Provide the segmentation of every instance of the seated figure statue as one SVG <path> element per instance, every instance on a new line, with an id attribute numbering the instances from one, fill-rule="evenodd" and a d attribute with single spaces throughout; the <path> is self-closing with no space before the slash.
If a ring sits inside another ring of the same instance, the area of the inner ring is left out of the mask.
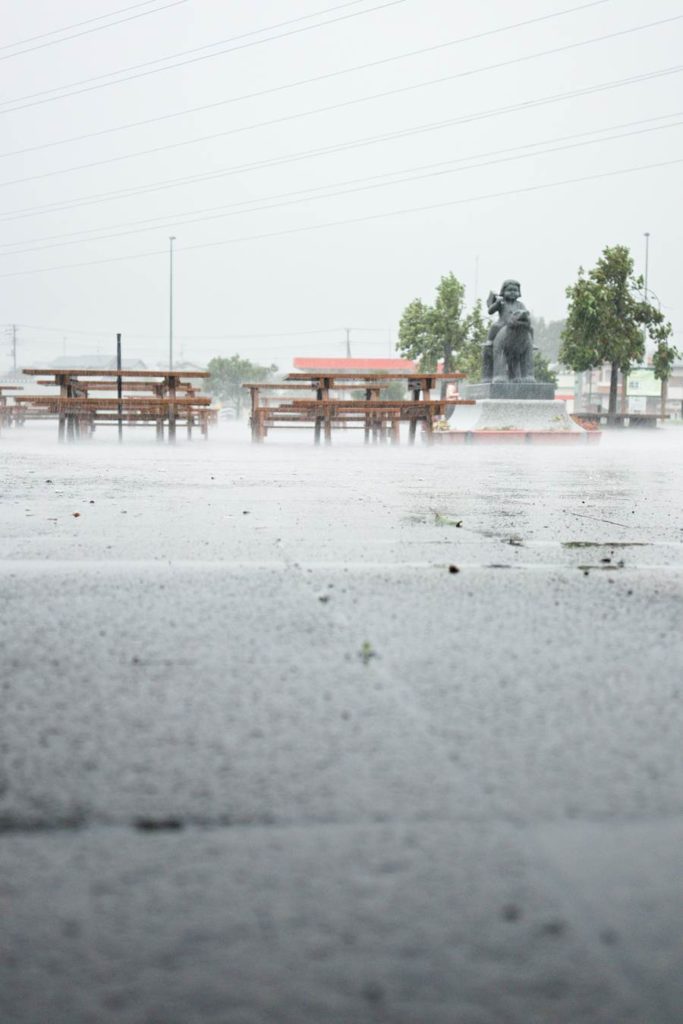
<path id="1" fill-rule="evenodd" d="M 487 300 L 489 316 L 498 311 L 499 319 L 490 328 L 487 342 L 483 347 L 483 380 L 497 382 L 534 382 L 533 359 L 533 331 L 528 310 L 520 300 L 521 290 L 519 282 L 509 279 L 503 283 L 499 294 L 490 293 Z"/>

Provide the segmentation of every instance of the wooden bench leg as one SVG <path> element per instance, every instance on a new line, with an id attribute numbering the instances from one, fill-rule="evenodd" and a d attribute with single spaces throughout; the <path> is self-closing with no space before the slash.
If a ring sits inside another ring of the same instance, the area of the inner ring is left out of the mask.
<path id="1" fill-rule="evenodd" d="M 409 427 L 409 444 L 414 445 L 415 443 L 417 421 L 415 416 L 411 416 Z"/>
<path id="2" fill-rule="evenodd" d="M 432 417 L 430 413 L 427 413 L 424 421 L 425 439 L 429 445 L 430 444 L 433 443 L 433 430 Z"/>
<path id="3" fill-rule="evenodd" d="M 392 444 L 400 444 L 400 418 L 397 414 L 392 417 L 391 428 L 391 440 Z"/>
<path id="4" fill-rule="evenodd" d="M 265 409 L 258 409 L 255 416 L 256 424 L 256 435 L 255 440 L 259 443 L 263 442 L 266 436 L 265 423 Z"/>

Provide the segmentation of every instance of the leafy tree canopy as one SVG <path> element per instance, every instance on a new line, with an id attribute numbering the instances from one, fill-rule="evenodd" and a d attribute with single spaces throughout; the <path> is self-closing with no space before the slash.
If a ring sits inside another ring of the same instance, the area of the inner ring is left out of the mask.
<path id="1" fill-rule="evenodd" d="M 450 272 L 439 281 L 433 306 L 427 305 L 419 298 L 414 299 L 405 309 L 400 321 L 398 349 L 404 357 L 417 360 L 422 371 L 435 370 L 439 360 L 443 360 L 444 370 L 448 372 L 455 370 L 463 371 L 472 382 L 481 378 L 481 346 L 486 341 L 487 329 L 479 300 L 469 312 L 465 313 L 465 286 Z"/>
<path id="2" fill-rule="evenodd" d="M 619 245 L 605 248 L 595 267 L 587 273 L 580 267 L 578 280 L 565 291 L 569 300 L 568 318 L 562 336 L 560 360 L 574 370 L 582 371 L 607 363 L 627 374 L 633 362 L 642 362 L 645 354 L 645 341 L 646 335 L 659 346 L 671 335 L 671 326 L 660 311 L 645 300 L 643 278 L 634 276 L 633 260 L 627 247 Z"/>
<path id="3" fill-rule="evenodd" d="M 277 366 L 273 365 L 266 367 L 255 364 L 235 354 L 229 358 L 217 357 L 210 361 L 207 368 L 210 375 L 206 381 L 205 388 L 210 394 L 224 402 L 229 402 L 234 406 L 236 413 L 240 413 L 245 395 L 241 385 L 245 383 L 256 383 L 267 380 L 277 372 Z"/>
<path id="4" fill-rule="evenodd" d="M 652 360 L 655 378 L 661 381 L 666 381 L 670 378 L 675 360 L 680 356 L 679 350 L 674 346 L 668 343 L 668 339 L 663 339 L 658 343 L 653 355 Z"/>

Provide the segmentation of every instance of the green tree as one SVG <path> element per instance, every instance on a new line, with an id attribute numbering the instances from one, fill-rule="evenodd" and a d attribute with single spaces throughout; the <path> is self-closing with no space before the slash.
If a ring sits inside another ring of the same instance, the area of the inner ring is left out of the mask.
<path id="1" fill-rule="evenodd" d="M 213 358 L 208 364 L 209 377 L 206 381 L 205 388 L 208 393 L 224 402 L 232 404 L 235 410 L 236 416 L 240 415 L 245 397 L 245 392 L 242 387 L 242 383 L 258 383 L 266 380 L 274 375 L 278 368 L 274 365 L 267 367 L 255 364 L 235 354 L 229 358 L 221 357 Z"/>
<path id="2" fill-rule="evenodd" d="M 671 332 L 669 323 L 669 334 L 658 342 L 652 358 L 655 378 L 661 381 L 660 404 L 660 413 L 663 418 L 666 414 L 666 407 L 668 396 L 668 381 L 671 376 L 674 362 L 680 354 L 677 348 L 667 342 Z"/>
<path id="3" fill-rule="evenodd" d="M 535 348 L 534 350 L 533 361 L 534 376 L 536 381 L 550 383 L 557 386 L 557 374 L 551 369 L 548 361 L 542 352 Z"/>
<path id="4" fill-rule="evenodd" d="M 618 370 L 627 375 L 633 363 L 640 363 L 644 359 L 646 335 L 657 344 L 664 343 L 671 333 L 671 326 L 666 322 L 662 313 L 643 299 L 643 277 L 635 277 L 633 260 L 627 246 L 605 247 L 595 267 L 587 273 L 580 267 L 578 280 L 566 290 L 569 303 L 567 323 L 562 334 L 560 361 L 576 371 L 584 371 L 608 362 L 611 367 L 608 419 L 613 422 L 616 414 Z"/>
<path id="5" fill-rule="evenodd" d="M 465 312 L 465 286 L 451 273 L 441 278 L 436 290 L 436 297 L 433 307 L 416 298 L 405 309 L 400 321 L 398 349 L 404 357 L 416 359 L 422 371 L 436 370 L 438 360 L 443 360 L 444 373 L 458 370 L 466 374 L 471 381 L 479 380 L 481 375 L 481 347 L 486 340 L 487 328 L 479 300 L 469 312 Z"/>

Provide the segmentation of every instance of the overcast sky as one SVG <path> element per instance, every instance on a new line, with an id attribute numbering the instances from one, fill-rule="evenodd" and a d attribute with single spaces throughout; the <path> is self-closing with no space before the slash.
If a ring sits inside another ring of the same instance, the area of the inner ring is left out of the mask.
<path id="1" fill-rule="evenodd" d="M 679 0 L 575 2 L 568 0 L 257 0 L 2 0 L 0 135 L 0 325 L 18 323 L 19 362 L 28 366 L 58 355 L 113 350 L 115 331 L 123 331 L 125 354 L 155 363 L 168 357 L 169 235 L 175 235 L 175 356 L 203 363 L 214 355 L 239 354 L 288 369 L 293 355 L 344 355 L 346 327 L 350 327 L 353 355 L 389 355 L 403 307 L 417 295 L 430 302 L 440 276 L 452 271 L 465 283 L 469 302 L 516 276 L 528 307 L 549 320 L 565 314 L 565 289 L 581 265 L 592 266 L 605 245 L 629 245 L 640 273 L 645 269 L 645 232 L 650 232 L 649 282 L 683 342 L 681 181 L 683 166 L 683 11 Z M 8 342 L 3 339 L 0 366 L 9 365 Z"/>

